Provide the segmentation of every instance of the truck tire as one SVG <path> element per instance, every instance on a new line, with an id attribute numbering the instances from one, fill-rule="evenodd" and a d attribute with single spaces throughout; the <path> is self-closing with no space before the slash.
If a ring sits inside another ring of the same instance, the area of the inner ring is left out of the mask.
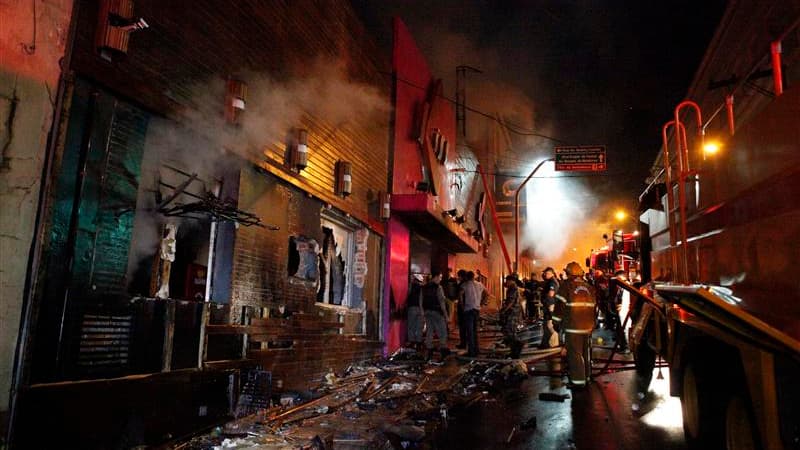
<path id="1" fill-rule="evenodd" d="M 707 369 L 707 365 L 694 361 L 686 366 L 683 372 L 683 378 L 681 398 L 683 417 L 683 425 L 687 446 L 691 449 L 724 449 L 724 437 L 723 433 L 725 418 L 725 390 L 726 383 L 714 380 L 711 375 L 712 371 Z"/>
<path id="2" fill-rule="evenodd" d="M 725 415 L 724 431 L 726 450 L 752 450 L 758 448 L 757 440 L 755 433 L 756 427 L 748 401 L 738 394 L 732 394 L 728 400 Z"/>

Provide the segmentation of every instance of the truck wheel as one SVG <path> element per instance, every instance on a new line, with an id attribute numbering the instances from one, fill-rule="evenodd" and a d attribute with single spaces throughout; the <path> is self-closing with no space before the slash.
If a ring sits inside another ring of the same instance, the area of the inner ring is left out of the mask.
<path id="1" fill-rule="evenodd" d="M 755 429 L 755 424 L 749 411 L 748 404 L 741 396 L 735 394 L 728 400 L 725 416 L 725 438 L 727 450 L 749 450 L 756 449 L 756 441 L 754 433 Z"/>
<path id="2" fill-rule="evenodd" d="M 683 374 L 683 385 L 681 398 L 683 422 L 684 433 L 687 441 L 690 445 L 700 437 L 700 393 L 698 392 L 697 379 L 694 366 L 690 365 L 685 370 Z"/>
<path id="3" fill-rule="evenodd" d="M 725 383 L 715 382 L 710 375 L 713 371 L 707 370 L 700 364 L 692 362 L 685 369 L 683 375 L 683 386 L 681 396 L 684 432 L 687 444 L 690 449 L 713 449 L 723 448 L 724 407 L 726 403 L 724 401 Z"/>

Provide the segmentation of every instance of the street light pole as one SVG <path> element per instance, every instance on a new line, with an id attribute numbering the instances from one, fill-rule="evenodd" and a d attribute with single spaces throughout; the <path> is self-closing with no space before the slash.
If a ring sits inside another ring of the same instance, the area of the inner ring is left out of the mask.
<path id="1" fill-rule="evenodd" d="M 514 212 L 515 222 L 515 248 L 514 271 L 515 273 L 519 271 L 519 200 L 520 192 L 528 182 L 545 162 L 555 161 L 555 158 L 549 158 L 541 161 L 515 191 L 515 208 Z"/>

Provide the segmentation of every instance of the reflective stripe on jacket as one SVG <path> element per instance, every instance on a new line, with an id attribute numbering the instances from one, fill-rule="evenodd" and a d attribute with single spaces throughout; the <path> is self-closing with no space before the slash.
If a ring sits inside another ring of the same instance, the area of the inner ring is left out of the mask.
<path id="1" fill-rule="evenodd" d="M 593 287 L 587 283 L 581 278 L 575 278 L 569 279 L 560 286 L 558 297 L 563 300 L 564 310 L 562 326 L 566 333 L 574 333 L 587 334 L 591 333 L 595 322 L 595 301 L 596 297 Z"/>

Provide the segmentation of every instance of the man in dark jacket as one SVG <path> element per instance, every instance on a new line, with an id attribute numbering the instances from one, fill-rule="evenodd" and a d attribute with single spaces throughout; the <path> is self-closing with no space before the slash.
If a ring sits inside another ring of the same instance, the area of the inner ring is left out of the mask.
<path id="1" fill-rule="evenodd" d="M 420 305 L 421 289 L 423 285 L 424 277 L 420 274 L 413 274 L 406 303 L 407 307 L 407 333 L 408 347 L 413 348 L 421 354 L 423 347 L 422 342 L 425 319 L 424 318 L 424 313 Z"/>
<path id="2" fill-rule="evenodd" d="M 421 288 L 420 305 L 424 311 L 427 327 L 426 342 L 426 346 L 428 350 L 428 359 L 432 359 L 434 350 L 433 339 L 435 333 L 439 340 L 439 349 L 443 360 L 450 352 L 447 345 L 447 325 L 449 318 L 446 303 L 446 298 L 441 284 L 442 278 L 442 273 L 434 269 L 431 273 L 430 281 Z"/>

